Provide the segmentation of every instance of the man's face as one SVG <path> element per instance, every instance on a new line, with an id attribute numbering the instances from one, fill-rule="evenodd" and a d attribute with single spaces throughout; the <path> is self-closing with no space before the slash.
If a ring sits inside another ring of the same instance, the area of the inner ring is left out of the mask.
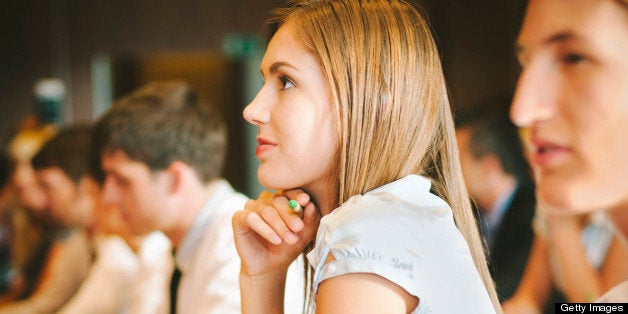
<path id="1" fill-rule="evenodd" d="M 29 160 L 20 160 L 16 162 L 16 167 L 12 177 L 12 181 L 21 204 L 39 216 L 44 217 L 49 213 L 44 212 L 47 210 L 45 202 L 45 196 L 42 190 L 38 184 L 35 172 Z"/>
<path id="2" fill-rule="evenodd" d="M 124 219 L 129 225 L 133 233 L 137 235 L 144 235 L 157 230 L 165 231 L 172 222 L 168 215 L 168 197 L 170 184 L 167 176 L 163 172 L 153 173 L 144 163 L 130 159 L 123 151 L 118 150 L 111 153 L 102 154 L 102 166 L 106 176 L 104 186 L 104 201 L 106 205 L 117 206 L 121 209 Z"/>
<path id="3" fill-rule="evenodd" d="M 485 198 L 487 194 L 491 194 L 490 187 L 487 183 L 488 177 L 487 169 L 483 165 L 481 158 L 476 158 L 473 154 L 471 146 L 471 130 L 468 128 L 461 128 L 455 131 L 459 148 L 459 153 L 463 177 L 470 197 L 476 200 Z"/>
<path id="4" fill-rule="evenodd" d="M 54 220 L 58 223 L 67 226 L 74 226 L 87 227 L 91 219 L 90 219 L 93 208 L 93 200 L 88 191 L 77 184 L 70 178 L 58 167 L 51 167 L 37 170 L 36 175 L 38 184 L 45 196 L 45 204 Z"/>
<path id="5" fill-rule="evenodd" d="M 628 205 L 628 196 L 625 180 L 628 173 L 628 54 L 628 21 L 625 9 L 615 0 L 531 0 L 518 41 L 518 56 L 523 68 L 518 84 L 511 110 L 511 117 L 514 123 L 525 130 L 528 135 L 526 141 L 540 196 L 549 206 L 583 212 L 602 208 L 609 209 Z"/>

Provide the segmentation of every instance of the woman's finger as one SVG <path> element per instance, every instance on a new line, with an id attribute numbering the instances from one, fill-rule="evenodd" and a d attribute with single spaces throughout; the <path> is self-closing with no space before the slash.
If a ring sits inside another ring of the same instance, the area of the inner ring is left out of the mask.
<path id="1" fill-rule="evenodd" d="M 320 213 L 312 202 L 310 202 L 304 207 L 303 218 L 304 227 L 301 233 L 303 237 L 307 237 L 307 239 L 302 239 L 309 242 L 313 240 L 316 235 L 320 221 L 321 217 Z"/>
<path id="2" fill-rule="evenodd" d="M 282 239 L 257 213 L 252 211 L 246 211 L 244 214 L 244 218 L 250 228 L 262 237 L 273 244 L 278 245 L 282 243 Z"/>
<path id="3" fill-rule="evenodd" d="M 284 222 L 292 232 L 296 233 L 300 232 L 303 228 L 303 223 L 300 217 L 300 214 L 295 212 L 289 205 L 289 200 L 284 196 L 275 196 L 273 203 L 273 206 L 277 209 L 278 213 L 281 217 Z"/>
<path id="4" fill-rule="evenodd" d="M 301 207 L 305 207 L 310 201 L 310 196 L 302 190 L 300 189 L 293 189 L 289 190 L 284 190 L 282 194 L 291 200 L 296 200 Z"/>
<path id="5" fill-rule="evenodd" d="M 276 205 L 270 206 L 265 204 L 258 207 L 258 212 L 267 224 L 289 244 L 293 244 L 297 242 L 298 238 L 296 234 L 291 231 L 284 220 L 280 214 L 281 211 L 286 211 L 287 205 Z M 281 197 L 286 203 L 285 198 Z"/>
<path id="6" fill-rule="evenodd" d="M 272 201 L 275 195 L 275 194 L 272 193 L 268 191 L 262 191 L 258 197 L 257 201 L 258 201 L 265 204 L 270 205 L 272 204 Z"/>

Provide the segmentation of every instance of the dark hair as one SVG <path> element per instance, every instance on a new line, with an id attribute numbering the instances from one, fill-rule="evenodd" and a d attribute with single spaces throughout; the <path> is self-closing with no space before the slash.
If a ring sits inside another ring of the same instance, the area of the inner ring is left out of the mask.
<path id="1" fill-rule="evenodd" d="M 85 175 L 92 175 L 89 156 L 91 148 L 91 127 L 86 125 L 77 125 L 60 130 L 58 134 L 44 144 L 37 154 L 33 157 L 32 164 L 35 170 L 46 168 L 58 167 L 70 178 L 77 184 Z"/>
<path id="2" fill-rule="evenodd" d="M 5 149 L 0 149 L 0 189 L 1 189 L 10 182 L 11 177 L 13 170 L 13 163 Z"/>
<path id="3" fill-rule="evenodd" d="M 163 170 L 175 161 L 182 161 L 195 170 L 200 180 L 206 183 L 221 175 L 226 148 L 226 129 L 223 118 L 208 104 L 202 101 L 187 83 L 178 81 L 152 82 L 129 95 L 118 100 L 109 111 L 96 124 L 94 130 L 94 147 L 91 158 L 97 163 L 103 154 L 122 151 L 131 159 L 144 163 L 153 171 Z M 101 171 L 96 178 L 102 182 L 104 177 Z"/>
<path id="4" fill-rule="evenodd" d="M 517 129 L 508 118 L 507 113 L 487 112 L 480 112 L 466 118 L 459 124 L 458 128 L 468 128 L 470 132 L 469 144 L 472 155 L 477 159 L 485 156 L 489 154 L 493 154 L 497 156 L 501 162 L 504 171 L 515 176 L 518 180 L 523 181 L 530 180 L 530 176 Z"/>

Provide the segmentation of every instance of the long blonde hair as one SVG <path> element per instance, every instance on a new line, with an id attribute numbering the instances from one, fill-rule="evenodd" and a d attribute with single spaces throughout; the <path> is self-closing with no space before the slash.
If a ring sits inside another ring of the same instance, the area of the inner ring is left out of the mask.
<path id="1" fill-rule="evenodd" d="M 296 36 L 318 59 L 328 82 L 339 123 L 338 130 L 340 144 L 338 155 L 335 201 L 340 205 L 352 196 L 363 193 L 411 174 L 419 174 L 431 178 L 434 191 L 451 206 L 456 224 L 468 243 L 476 266 L 496 309 L 500 309 L 493 282 L 489 273 L 482 246 L 461 173 L 451 111 L 446 86 L 438 52 L 428 24 L 415 8 L 406 2 L 395 0 L 308 0 L 291 2 L 289 7 L 276 10 L 270 25 L 271 36 L 288 20 Z"/>

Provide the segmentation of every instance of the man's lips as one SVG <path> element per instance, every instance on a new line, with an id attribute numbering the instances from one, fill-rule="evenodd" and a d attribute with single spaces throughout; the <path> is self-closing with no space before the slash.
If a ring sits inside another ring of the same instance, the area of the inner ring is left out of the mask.
<path id="1" fill-rule="evenodd" d="M 547 166 L 554 165 L 559 162 L 564 158 L 571 153 L 571 149 L 569 147 L 552 142 L 547 140 L 539 139 L 533 139 L 530 146 L 532 149 L 532 162 L 536 165 L 542 167 Z"/>
<path id="2" fill-rule="evenodd" d="M 262 154 L 276 147 L 276 143 L 273 142 L 260 137 L 258 137 L 257 140 L 258 145 L 256 149 L 256 155 L 258 158 Z"/>

